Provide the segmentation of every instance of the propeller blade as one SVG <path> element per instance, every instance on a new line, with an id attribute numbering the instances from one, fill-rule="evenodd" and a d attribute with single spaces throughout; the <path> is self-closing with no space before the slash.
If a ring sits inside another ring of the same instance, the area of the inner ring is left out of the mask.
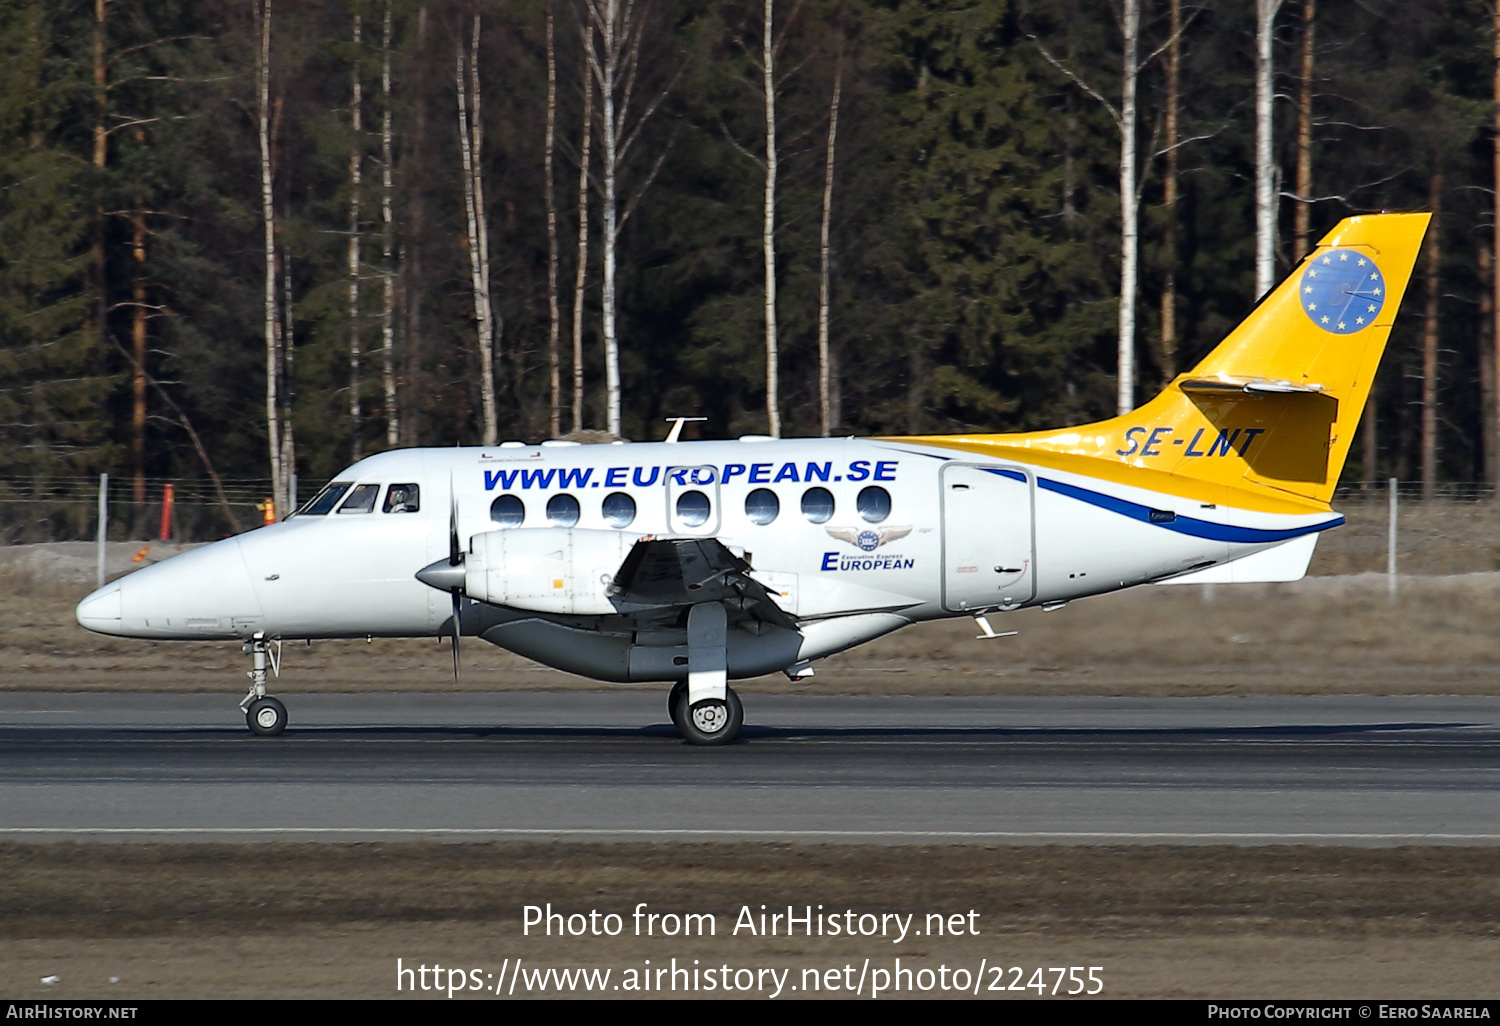
<path id="1" fill-rule="evenodd" d="M 460 673 L 460 641 L 461 631 L 460 624 L 461 598 L 458 589 L 452 590 L 453 629 L 452 648 L 454 681 L 458 684 Z"/>
<path id="2" fill-rule="evenodd" d="M 460 674 L 460 644 L 461 630 L 460 617 L 461 609 L 462 577 L 456 585 L 451 583 L 453 574 L 436 574 L 430 583 L 437 585 L 440 577 L 443 584 L 450 584 L 450 593 L 452 601 L 452 622 L 453 626 L 452 649 L 454 681 L 458 682 Z M 462 566 L 465 560 L 459 537 L 459 510 L 454 478 L 450 471 L 450 517 L 449 532 L 450 552 L 447 565 L 454 568 Z M 431 566 L 423 572 L 431 571 Z"/>
<path id="3" fill-rule="evenodd" d="M 458 516 L 459 514 L 457 497 L 452 475 L 450 473 L 450 530 L 449 534 L 450 548 L 449 563 L 453 566 L 459 565 L 463 560 L 463 554 L 459 539 Z"/>

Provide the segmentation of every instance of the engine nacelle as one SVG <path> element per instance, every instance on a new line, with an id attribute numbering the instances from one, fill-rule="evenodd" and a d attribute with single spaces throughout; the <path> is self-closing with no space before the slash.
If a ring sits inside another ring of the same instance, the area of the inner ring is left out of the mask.
<path id="1" fill-rule="evenodd" d="M 567 615 L 603 615 L 615 612 L 607 590 L 622 563 L 640 536 L 629 532 L 571 528 L 522 528 L 492 531 L 472 536 L 465 562 L 464 593 L 475 600 L 524 610 Z"/>

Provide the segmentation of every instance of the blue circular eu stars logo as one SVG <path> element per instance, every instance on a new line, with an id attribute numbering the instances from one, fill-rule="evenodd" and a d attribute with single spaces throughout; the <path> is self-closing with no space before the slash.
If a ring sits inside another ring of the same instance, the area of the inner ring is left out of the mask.
<path id="1" fill-rule="evenodd" d="M 1385 297 L 1385 280 L 1372 258 L 1356 250 L 1336 248 L 1316 256 L 1303 272 L 1298 289 L 1303 310 L 1319 327 L 1337 334 L 1353 334 L 1372 324 L 1382 309 Z"/>

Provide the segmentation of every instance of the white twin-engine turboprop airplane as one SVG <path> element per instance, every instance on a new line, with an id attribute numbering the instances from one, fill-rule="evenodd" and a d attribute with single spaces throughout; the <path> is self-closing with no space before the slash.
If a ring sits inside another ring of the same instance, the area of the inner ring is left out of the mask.
<path id="1" fill-rule="evenodd" d="M 554 667 L 607 682 L 670 682 L 669 711 L 682 736 L 696 744 L 726 744 L 742 726 L 742 705 L 726 682 L 779 671 L 798 679 L 812 674 L 812 662 L 922 620 L 974 616 L 986 638 L 996 636 L 985 614 L 1062 603 L 1143 583 L 1293 580 L 1303 576 L 1319 532 L 1342 522 L 1329 503 L 1426 227 L 1428 214 L 1358 216 L 1344 221 L 1201 363 L 1131 414 L 1082 427 L 1031 434 L 688 442 L 580 446 L 566 442 L 384 452 L 353 464 L 287 521 L 194 550 L 109 583 L 78 604 L 77 620 L 95 632 L 151 639 L 239 639 L 253 658 L 252 687 L 243 704 L 251 731 L 274 736 L 286 726 L 286 709 L 265 691 L 282 639 L 455 636 L 470 635 Z"/>

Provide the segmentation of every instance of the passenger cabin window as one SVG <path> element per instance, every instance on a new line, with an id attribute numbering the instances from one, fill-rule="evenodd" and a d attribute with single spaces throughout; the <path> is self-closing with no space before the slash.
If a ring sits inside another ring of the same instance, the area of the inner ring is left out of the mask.
<path id="1" fill-rule="evenodd" d="M 779 501 L 775 493 L 768 489 L 759 488 L 750 492 L 745 498 L 745 512 L 748 519 L 754 524 L 763 526 L 772 523 L 779 514 Z"/>
<path id="2" fill-rule="evenodd" d="M 522 500 L 517 496 L 510 494 L 505 494 L 495 498 L 490 507 L 490 520 L 504 529 L 520 527 L 525 518 L 525 509 Z"/>
<path id="3" fill-rule="evenodd" d="M 579 502 L 574 496 L 566 493 L 560 493 L 549 499 L 546 507 L 546 511 L 549 522 L 554 526 L 563 527 L 573 527 L 579 521 L 581 510 Z"/>
<path id="4" fill-rule="evenodd" d="M 392 484 L 389 488 L 382 509 L 384 513 L 412 513 L 420 511 L 420 486 L 412 482 L 407 484 Z"/>
<path id="5" fill-rule="evenodd" d="M 300 511 L 298 515 L 321 516 L 330 512 L 351 486 L 352 482 L 332 482 L 327 485 Z"/>
<path id="6" fill-rule="evenodd" d="M 709 518 L 711 510 L 711 502 L 705 493 L 695 490 L 683 493 L 678 497 L 676 505 L 677 516 L 686 527 L 698 527 L 706 523 Z"/>
<path id="7" fill-rule="evenodd" d="M 611 527 L 621 529 L 629 526 L 635 518 L 637 511 L 636 503 L 632 497 L 626 493 L 616 491 L 605 498 L 602 505 L 602 513 L 605 520 Z"/>
<path id="8" fill-rule="evenodd" d="M 835 511 L 835 502 L 832 493 L 827 489 L 820 487 L 814 487 L 804 492 L 801 501 L 801 511 L 808 521 L 817 524 L 825 523 L 832 518 Z"/>
<path id="9" fill-rule="evenodd" d="M 861 518 L 870 523 L 881 523 L 891 514 L 891 498 L 887 490 L 879 486 L 869 486 L 859 492 L 856 501 L 856 507 Z"/>
<path id="10" fill-rule="evenodd" d="M 381 486 L 377 484 L 360 484 L 353 489 L 349 496 L 338 510 L 339 514 L 362 513 L 369 513 L 374 510 Z"/>

